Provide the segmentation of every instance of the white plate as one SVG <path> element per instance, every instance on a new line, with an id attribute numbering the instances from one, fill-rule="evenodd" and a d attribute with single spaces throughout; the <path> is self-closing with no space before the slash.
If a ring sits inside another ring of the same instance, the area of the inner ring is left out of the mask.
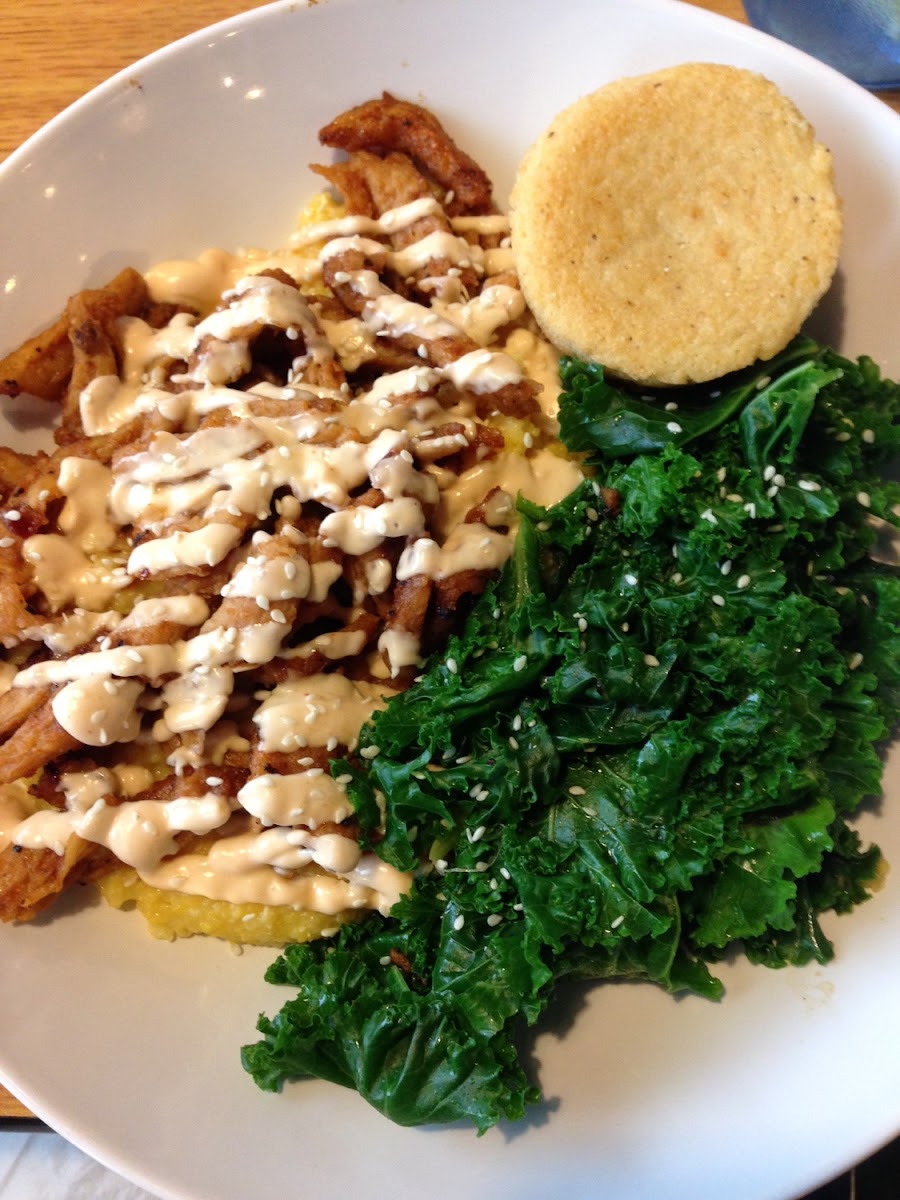
<path id="1" fill-rule="evenodd" d="M 544 1029 L 535 1049 L 547 1100 L 523 1126 L 478 1137 L 466 1129 L 404 1130 L 391 1126 L 351 1093 L 311 1081 L 278 1096 L 261 1094 L 239 1067 L 238 1047 L 253 1038 L 256 1015 L 279 1007 L 284 995 L 261 981 L 269 951 L 236 956 L 220 943 L 156 944 L 144 935 L 140 919 L 68 901 L 52 919 L 0 931 L 2 1078 L 57 1129 L 111 1167 L 167 1198 L 246 1200 L 273 1194 L 324 1200 L 356 1194 L 383 1200 L 421 1189 L 434 1200 L 537 1200 L 547 1195 L 622 1200 L 780 1200 L 809 1190 L 900 1130 L 900 956 L 896 955 L 900 885 L 896 870 L 878 896 L 849 917 L 830 922 L 838 957 L 831 967 L 773 972 L 737 964 L 723 972 L 728 992 L 722 1003 L 672 999 L 648 986 L 606 986 L 582 993 Z M 834 151 L 848 225 L 840 281 L 816 321 L 848 353 L 870 352 L 891 374 L 900 375 L 900 119 L 829 69 L 735 23 L 668 0 L 324 0 L 314 6 L 277 4 L 196 35 L 120 75 L 77 104 L 10 158 L 0 171 L 0 324 L 6 349 L 50 319 L 70 292 L 123 266 L 194 253 L 210 244 L 274 244 L 288 235 L 299 202 L 317 186 L 305 165 L 321 157 L 314 132 L 339 111 L 386 88 L 433 107 L 457 138 L 490 169 L 502 200 L 522 150 L 560 107 L 613 77 L 704 58 L 762 70 L 793 96 Z M 900 812 L 861 822 L 900 863 Z"/>

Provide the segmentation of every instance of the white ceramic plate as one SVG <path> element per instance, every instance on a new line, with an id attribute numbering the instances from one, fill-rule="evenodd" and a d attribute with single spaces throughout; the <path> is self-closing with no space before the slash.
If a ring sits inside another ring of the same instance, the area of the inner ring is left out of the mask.
<path id="1" fill-rule="evenodd" d="M 360 1194 L 382 1200 L 421 1189 L 434 1200 L 536 1200 L 552 1196 L 625 1200 L 780 1200 L 806 1192 L 900 1130 L 900 956 L 896 955 L 900 885 L 895 869 L 885 888 L 862 909 L 829 925 L 838 949 L 833 966 L 777 972 L 736 964 L 723 972 L 728 992 L 721 1004 L 670 998 L 648 986 L 605 986 L 580 994 L 544 1028 L 535 1048 L 547 1100 L 522 1127 L 495 1130 L 479 1140 L 468 1129 L 404 1130 L 389 1125 L 353 1094 L 314 1081 L 290 1087 L 281 1097 L 259 1093 L 239 1065 L 238 1047 L 253 1038 L 257 1013 L 279 1008 L 283 995 L 261 981 L 269 951 L 236 956 L 220 943 L 156 944 L 144 935 L 140 918 L 67 902 L 52 919 L 0 930 L 2 1079 L 64 1135 L 121 1173 L 163 1196 L 180 1200 L 246 1200 L 271 1195 L 321 1200 Z M 891 374 L 900 375 L 900 121 L 880 103 L 826 68 L 737 24 L 668 0 L 321 0 L 314 7 L 279 3 L 190 38 L 109 81 L 32 139 L 0 169 L 0 325 L 5 350 L 49 320 L 69 293 L 124 266 L 195 253 L 208 245 L 275 244 L 287 236 L 300 201 L 317 187 L 305 165 L 319 156 L 314 132 L 335 113 L 386 88 L 433 107 L 457 138 L 489 168 L 503 199 L 521 152 L 558 109 L 613 77 L 698 59 L 728 62 L 766 72 L 796 100 L 834 151 L 848 225 L 840 281 L 816 318 L 818 328 L 850 353 L 870 352 Z M 900 864 L 900 811 L 861 822 Z"/>

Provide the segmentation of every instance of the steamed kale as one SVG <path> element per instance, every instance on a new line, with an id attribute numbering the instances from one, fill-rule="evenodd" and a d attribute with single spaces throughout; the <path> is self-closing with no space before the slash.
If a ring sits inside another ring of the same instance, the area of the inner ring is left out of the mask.
<path id="1" fill-rule="evenodd" d="M 400 869 L 429 864 L 390 916 L 343 927 L 334 940 L 287 948 L 267 977 L 298 992 L 274 1018 L 260 1017 L 261 1042 L 244 1048 L 243 1062 L 261 1087 L 276 1090 L 285 1078 L 315 1075 L 355 1088 L 374 1106 L 402 1125 L 469 1119 L 481 1132 L 499 1120 L 518 1117 L 537 1096 L 520 1063 L 519 1041 L 565 978 L 631 978 L 717 998 L 722 987 L 708 968 L 738 944 L 750 959 L 773 967 L 831 957 L 818 915 L 864 901 L 880 860 L 846 823 L 864 798 L 881 791 L 880 747 L 897 721 L 900 692 L 900 571 L 869 557 L 879 535 L 872 517 L 896 525 L 900 488 L 882 476 L 900 443 L 900 386 L 882 378 L 871 360 L 849 361 L 802 338 L 775 360 L 716 385 L 646 397 L 609 383 L 600 367 L 564 361 L 560 425 L 569 449 L 584 454 L 590 478 L 549 511 L 520 499 L 520 528 L 512 559 L 444 653 L 364 731 L 364 743 L 380 750 L 366 766 L 341 763 L 369 843 Z"/>

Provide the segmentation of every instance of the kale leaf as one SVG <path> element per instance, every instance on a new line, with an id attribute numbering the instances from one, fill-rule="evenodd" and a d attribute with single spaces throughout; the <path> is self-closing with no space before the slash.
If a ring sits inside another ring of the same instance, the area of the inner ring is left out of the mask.
<path id="1" fill-rule="evenodd" d="M 389 915 L 344 926 L 333 940 L 288 947 L 267 976 L 297 992 L 274 1017 L 260 1017 L 261 1041 L 243 1049 L 244 1064 L 261 1087 L 276 1090 L 286 1078 L 315 1075 L 353 1088 L 399 1124 L 469 1120 L 482 1132 L 502 1119 L 517 1119 L 538 1094 L 522 1066 L 521 1041 L 565 978 L 635 978 L 717 999 L 722 989 L 709 968 L 739 943 L 750 960 L 772 966 L 827 960 L 833 951 L 818 922 L 822 911 L 845 911 L 865 899 L 880 859 L 846 824 L 863 799 L 881 789 L 879 746 L 890 736 L 900 711 L 900 571 L 873 558 L 880 522 L 896 525 L 900 488 L 883 476 L 900 443 L 900 386 L 882 378 L 870 359 L 853 362 L 799 338 L 779 358 L 714 385 L 644 396 L 607 381 L 601 368 L 570 360 L 562 366 L 561 431 L 570 450 L 584 454 L 589 478 L 559 505 L 547 510 L 519 499 L 520 524 L 512 559 L 442 655 L 363 732 L 371 760 L 340 764 L 366 835 L 388 862 L 416 872 L 412 890 Z"/>

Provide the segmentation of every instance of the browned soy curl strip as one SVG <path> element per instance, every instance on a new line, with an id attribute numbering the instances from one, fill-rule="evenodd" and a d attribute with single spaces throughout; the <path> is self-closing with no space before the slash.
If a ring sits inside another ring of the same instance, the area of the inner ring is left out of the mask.
<path id="1" fill-rule="evenodd" d="M 90 882 L 120 865 L 110 850 L 73 835 L 68 838 L 62 855 L 50 848 L 32 849 L 7 845 L 0 854 L 0 920 L 5 922 L 30 920 L 53 903 L 65 888 L 76 883 Z"/>
<path id="2" fill-rule="evenodd" d="M 48 698 L 41 706 L 30 713 L 0 748 L 0 784 L 9 783 L 21 778 L 27 778 L 50 761 L 80 746 L 79 742 L 58 724 L 52 710 L 52 702 Z"/>
<path id="3" fill-rule="evenodd" d="M 436 117 L 430 111 L 384 92 L 381 98 L 368 101 L 341 114 L 320 130 L 319 139 L 325 145 L 346 151 L 369 150 L 378 154 L 400 151 L 408 155 L 441 187 L 453 194 L 447 205 L 453 215 L 463 212 L 479 214 L 492 211 L 492 190 L 490 180 L 482 168 L 454 142 Z"/>

